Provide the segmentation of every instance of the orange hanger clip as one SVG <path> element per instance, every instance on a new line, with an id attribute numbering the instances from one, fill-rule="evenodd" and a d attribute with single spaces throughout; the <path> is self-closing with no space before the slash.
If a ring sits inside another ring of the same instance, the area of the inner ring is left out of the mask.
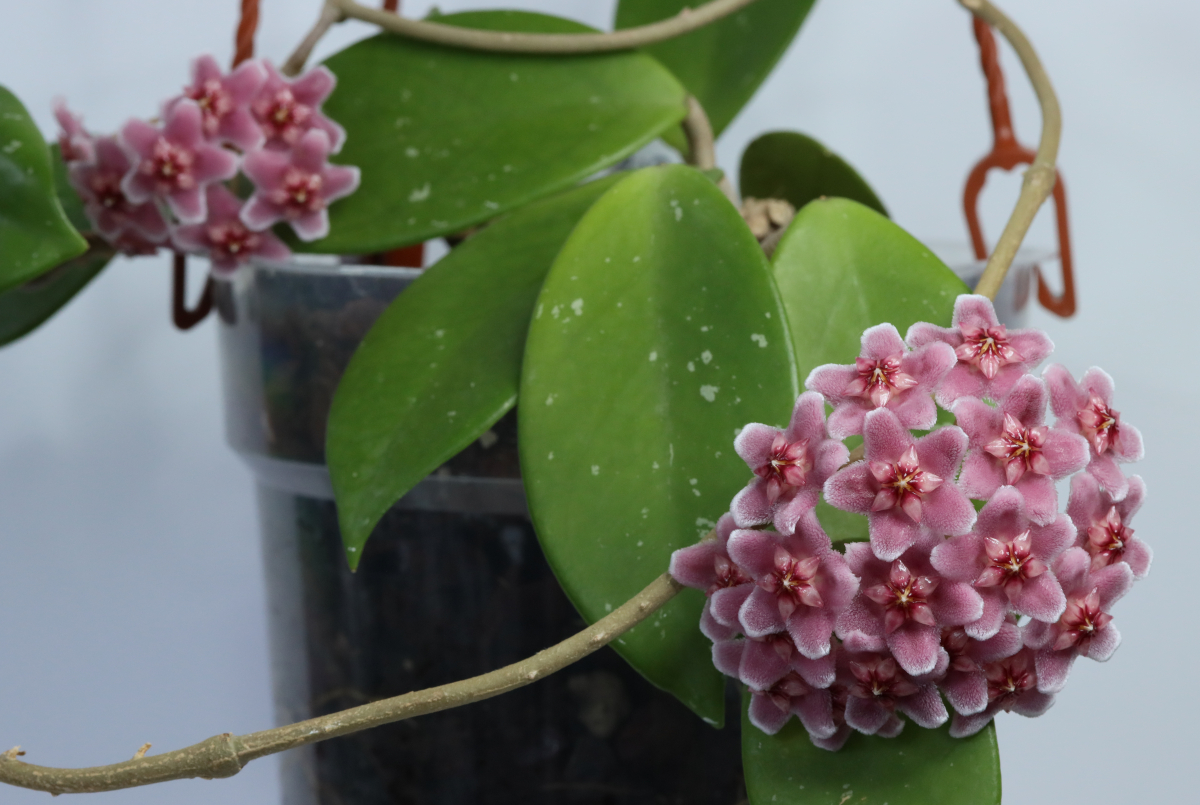
<path id="1" fill-rule="evenodd" d="M 996 41 L 991 27 L 977 16 L 973 21 L 974 33 L 979 45 L 981 65 L 987 81 L 989 105 L 994 137 L 993 149 L 975 165 L 969 174 L 964 189 L 963 204 L 975 256 L 981 260 L 989 256 L 978 214 L 978 197 L 985 184 L 988 172 L 994 168 L 1012 171 L 1017 165 L 1032 164 L 1036 153 L 1017 142 L 1013 129 L 1003 74 L 1000 66 Z M 1056 296 L 1044 280 L 1040 266 L 1034 266 L 1038 284 L 1038 299 L 1044 307 L 1062 318 L 1074 315 L 1076 304 L 1071 245 L 1065 189 L 1061 173 L 1056 173 L 1056 181 L 1053 191 L 1055 205 L 1059 253 L 1062 270 L 1062 294 Z"/>

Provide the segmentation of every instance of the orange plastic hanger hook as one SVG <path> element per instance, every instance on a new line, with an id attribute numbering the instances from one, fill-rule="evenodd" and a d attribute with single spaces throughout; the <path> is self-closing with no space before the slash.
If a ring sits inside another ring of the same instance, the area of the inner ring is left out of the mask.
<path id="1" fill-rule="evenodd" d="M 997 168 L 1010 171 L 1019 165 L 1032 163 L 1036 152 L 1019 144 L 1013 130 L 1003 74 L 1000 65 L 996 41 L 990 26 L 976 16 L 973 20 L 974 33 L 980 48 L 981 65 L 987 81 L 989 105 L 994 137 L 993 149 L 979 161 L 969 173 L 964 189 L 963 204 L 973 248 L 977 259 L 986 259 L 988 252 L 978 214 L 978 198 L 990 170 Z M 1038 299 L 1045 308 L 1062 317 L 1072 316 L 1076 309 L 1072 254 L 1065 189 L 1061 173 L 1057 173 L 1053 194 L 1055 205 L 1059 253 L 1062 269 L 1062 293 L 1057 297 L 1043 279 L 1040 267 L 1035 266 L 1038 286 Z"/>

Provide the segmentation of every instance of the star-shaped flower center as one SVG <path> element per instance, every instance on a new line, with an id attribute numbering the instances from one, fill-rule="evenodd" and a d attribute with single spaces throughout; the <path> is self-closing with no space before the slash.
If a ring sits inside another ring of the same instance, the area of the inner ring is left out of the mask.
<path id="1" fill-rule="evenodd" d="M 1058 634 L 1053 646 L 1053 650 L 1065 650 L 1073 647 L 1080 654 L 1086 653 L 1091 639 L 1112 620 L 1112 616 L 1101 610 L 1098 589 L 1093 589 L 1086 597 L 1070 599 L 1062 616 L 1056 625 Z"/>
<path id="2" fill-rule="evenodd" d="M 271 96 L 257 102 L 254 107 L 254 113 L 259 120 L 268 130 L 270 137 L 281 139 L 289 145 L 294 144 L 308 124 L 313 112 L 312 108 L 297 101 L 291 90 L 285 87 L 280 89 Z"/>
<path id="3" fill-rule="evenodd" d="M 111 171 L 97 170 L 88 178 L 88 186 L 98 203 L 105 208 L 115 210 L 122 209 L 129 203 L 120 187 L 121 175 Z"/>
<path id="4" fill-rule="evenodd" d="M 167 194 L 175 190 L 188 190 L 196 186 L 192 170 L 194 155 L 190 150 L 169 141 L 165 138 L 160 137 L 153 147 L 149 158 L 143 161 L 141 165 L 142 172 L 153 178 L 162 194 Z"/>
<path id="5" fill-rule="evenodd" d="M 196 101 L 202 112 L 203 118 L 203 128 L 206 135 L 210 137 L 215 134 L 222 119 L 233 111 L 234 105 L 231 95 L 225 89 L 218 79 L 208 79 L 197 86 L 186 89 L 186 96 Z"/>
<path id="6" fill-rule="evenodd" d="M 848 664 L 856 682 L 849 689 L 850 695 L 865 699 L 873 699 L 889 709 L 895 704 L 895 700 L 911 695 L 918 690 L 918 686 L 899 669 L 895 660 L 890 657 L 869 656 L 863 659 L 853 660 Z"/>
<path id="7" fill-rule="evenodd" d="M 777 546 L 775 554 L 773 571 L 761 580 L 760 585 L 769 592 L 777 596 L 780 613 L 785 620 L 801 605 L 818 608 L 823 606 L 822 598 L 815 585 L 816 576 L 821 561 L 819 556 L 796 558 L 781 546 Z"/>
<path id="8" fill-rule="evenodd" d="M 1030 665 L 1027 651 L 1022 651 L 1015 656 L 987 664 L 984 668 L 988 689 L 988 698 L 990 703 L 999 702 L 1005 710 L 1010 710 L 1019 694 L 1034 688 L 1036 684 L 1036 673 Z"/>
<path id="9" fill-rule="evenodd" d="M 1006 413 L 1004 417 L 1003 428 L 1000 436 L 983 447 L 984 451 L 1001 460 L 1004 465 L 1007 485 L 1015 484 L 1028 471 L 1046 476 L 1050 473 L 1050 464 L 1043 453 L 1043 449 L 1048 431 L 1047 426 L 1038 426 L 1027 428 L 1011 414 Z"/>
<path id="10" fill-rule="evenodd" d="M 845 393 L 849 396 L 855 396 L 869 399 L 876 408 L 884 408 L 893 397 L 917 385 L 919 381 L 901 370 L 902 353 L 898 353 L 880 360 L 872 360 L 860 357 L 855 362 L 858 375 L 847 387 Z"/>
<path id="11" fill-rule="evenodd" d="M 887 582 L 869 588 L 863 592 L 869 599 L 885 608 L 884 620 L 886 633 L 891 634 L 908 619 L 929 626 L 936 626 L 936 620 L 928 603 L 928 597 L 938 585 L 938 579 L 913 574 L 900 559 L 893 561 Z"/>
<path id="12" fill-rule="evenodd" d="M 714 571 L 715 579 L 706 592 L 710 596 L 719 590 L 737 586 L 745 583 L 749 583 L 753 580 L 743 572 L 741 568 L 727 557 L 718 554 L 714 558 Z"/>
<path id="13" fill-rule="evenodd" d="M 318 174 L 305 171 L 290 165 L 284 174 L 282 186 L 270 192 L 271 201 L 283 208 L 286 216 L 290 219 L 298 218 L 323 209 L 325 202 L 322 192 L 322 177 Z"/>
<path id="14" fill-rule="evenodd" d="M 1033 556 L 1030 531 L 1026 530 L 1010 541 L 1005 541 L 992 537 L 984 537 L 984 547 L 988 564 L 975 581 L 975 586 L 980 587 L 1004 586 L 1007 593 L 1011 596 L 1019 592 L 1025 581 L 1041 575 L 1047 571 L 1047 565 L 1041 560 Z"/>
<path id="15" fill-rule="evenodd" d="M 782 498 L 786 499 L 794 495 L 795 491 L 805 483 L 807 476 L 813 465 L 807 451 L 808 439 L 803 439 L 796 442 L 789 442 L 783 433 L 779 433 L 774 439 L 766 462 L 754 470 L 756 475 L 766 480 L 766 491 L 769 502 L 773 504 Z"/>
<path id="16" fill-rule="evenodd" d="M 256 233 L 250 231 L 239 221 L 233 220 L 227 222 L 211 224 L 207 227 L 207 235 L 210 243 L 214 249 L 234 258 L 256 252 L 261 244 L 261 237 Z"/>
<path id="17" fill-rule="evenodd" d="M 1095 570 L 1122 560 L 1127 544 L 1133 537 L 1133 529 L 1123 524 L 1120 514 L 1114 504 L 1102 520 L 1094 521 L 1088 529 L 1088 539 L 1084 546 L 1093 557 L 1091 569 Z"/>
<path id="18" fill-rule="evenodd" d="M 784 712 L 790 712 L 792 705 L 792 699 L 812 693 L 812 690 L 795 671 L 789 671 L 786 675 L 772 686 L 765 694 L 775 706 Z"/>
<path id="19" fill-rule="evenodd" d="M 1001 367 L 1008 364 L 1021 362 L 1024 358 L 1010 345 L 1005 325 L 997 325 L 992 327 L 961 327 L 964 342 L 956 348 L 955 352 L 959 360 L 979 369 L 988 380 L 993 379 Z"/>
<path id="20" fill-rule="evenodd" d="M 1098 455 L 1104 454 L 1115 442 L 1119 434 L 1119 412 L 1112 409 L 1097 395 L 1091 395 L 1087 404 L 1077 415 L 1084 434 L 1092 445 Z"/>
<path id="21" fill-rule="evenodd" d="M 909 446 L 896 463 L 873 461 L 869 463 L 869 470 L 880 486 L 872 505 L 872 511 L 881 511 L 899 506 L 914 522 L 921 522 L 923 509 L 922 498 L 941 486 L 943 480 L 939 475 L 921 469 L 915 446 Z"/>

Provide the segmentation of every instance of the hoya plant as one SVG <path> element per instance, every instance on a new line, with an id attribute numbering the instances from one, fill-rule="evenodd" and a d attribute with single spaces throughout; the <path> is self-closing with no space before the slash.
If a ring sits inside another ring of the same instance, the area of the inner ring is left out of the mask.
<path id="1" fill-rule="evenodd" d="M 374 323 L 339 382 L 328 421 L 326 450 L 347 564 L 356 569 L 380 518 L 423 479 L 517 408 L 521 470 L 533 526 L 552 571 L 589 627 L 528 659 L 481 676 L 248 735 L 221 734 L 195 746 L 90 769 L 53 769 L 0 755 L 0 782 L 56 793 L 105 791 L 189 777 L 229 777 L 257 757 L 498 695 L 546 676 L 606 645 L 696 714 L 698 729 L 723 728 L 728 678 L 743 692 L 743 766 L 751 803 L 844 801 L 847 780 L 866 802 L 1000 802 L 996 716 L 1040 716 L 1063 689 L 1076 659 L 1107 660 L 1120 644 L 1112 608 L 1150 568 L 1151 552 L 1130 528 L 1145 486 L 1121 466 L 1142 457 L 1141 435 L 1117 413 L 1113 379 L 1097 368 L 1077 380 L 1058 364 L 1040 369 L 1054 347 L 1042 331 L 1005 328 L 992 304 L 1037 209 L 1053 191 L 1061 116 L 1049 81 L 1022 32 L 988 0 L 959 1 L 1013 44 L 1040 98 L 1045 128 L 1016 207 L 974 290 L 895 222 L 865 180 L 822 144 L 798 132 L 767 132 L 747 149 L 736 177 L 715 165 L 713 143 L 791 42 L 813 3 L 800 0 L 622 0 L 613 32 L 598 32 L 566 19 L 522 12 L 467 12 L 415 20 L 349 0 L 326 0 L 312 32 L 282 64 L 252 56 L 257 3 L 245 3 L 234 66 L 199 56 L 181 93 L 163 101 L 159 116 L 100 134 L 58 100 L 59 141 L 48 147 L 20 101 L 0 87 L 0 337 L 11 342 L 46 321 L 118 253 L 200 255 L 228 282 L 248 265 L 315 253 L 370 260 L 443 237 L 455 244 Z M 308 54 L 328 28 L 351 17 L 382 29 L 310 68 Z M 625 158 L 657 139 L 679 152 L 679 163 L 635 169 Z"/>

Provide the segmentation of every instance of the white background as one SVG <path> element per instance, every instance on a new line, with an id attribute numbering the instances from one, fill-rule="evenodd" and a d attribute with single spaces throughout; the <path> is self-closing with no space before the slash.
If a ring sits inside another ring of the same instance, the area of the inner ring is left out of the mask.
<path id="1" fill-rule="evenodd" d="M 250 476 L 223 442 L 213 319 L 184 335 L 169 324 L 169 268 L 165 260 L 119 261 L 45 328 L 0 352 L 0 749 L 22 743 L 31 762 L 67 766 L 123 761 L 147 740 L 159 751 L 181 747 L 222 731 L 247 732 L 271 725 L 262 577 Z M 1098 0 L 1006 0 L 1004 7 L 1026 28 L 1056 84 L 1066 116 L 1060 163 L 1068 182 L 1080 289 L 1080 314 L 1070 321 L 1036 316 L 1058 344 L 1057 358 L 1077 374 L 1098 363 L 1117 378 L 1117 408 L 1144 433 L 1148 457 L 1138 469 L 1149 484 L 1149 503 L 1133 524 L 1157 554 L 1152 574 L 1115 611 L 1125 644 L 1107 666 L 1081 660 L 1056 708 L 1038 721 L 1004 716 L 998 725 L 1008 803 L 1181 802 L 1194 795 L 1198 698 L 1194 592 L 1200 555 L 1193 511 L 1198 437 L 1196 189 L 1200 182 L 1200 51 L 1194 44 L 1200 13 L 1195 3 Z M 879 192 L 900 224 L 922 238 L 965 239 L 959 200 L 965 172 L 990 144 L 983 87 L 967 16 L 952 0 L 820 0 L 792 49 L 719 143 L 720 164 L 734 171 L 744 144 L 768 129 L 797 129 L 816 136 L 855 164 Z M 206 51 L 229 60 L 237 0 L 81 0 L 4 1 L 0 27 L 0 76 L 52 136 L 51 97 L 64 94 L 95 131 L 112 131 L 130 116 L 148 116 L 186 81 L 189 58 Z M 270 803 L 277 800 L 275 760 L 261 760 L 231 780 L 182 782 L 95 797 L 101 803 Z M 259 52 L 281 62 L 317 15 L 318 0 L 264 0 Z M 441 9 L 522 5 L 608 26 L 612 4 L 587 0 L 449 1 Z M 1035 143 L 1040 115 L 1013 58 L 1005 53 L 1014 115 L 1021 139 Z M 1015 179 L 990 185 L 985 225 L 994 238 L 1018 186 Z M 319 57 L 369 33 L 368 27 L 348 22 L 324 40 Z M 46 802 L 45 794 L 3 789 L 0 803 Z M 1045 215 L 1030 240 L 1053 244 Z M 429 4 L 409 1 L 406 12 L 423 16 Z"/>

